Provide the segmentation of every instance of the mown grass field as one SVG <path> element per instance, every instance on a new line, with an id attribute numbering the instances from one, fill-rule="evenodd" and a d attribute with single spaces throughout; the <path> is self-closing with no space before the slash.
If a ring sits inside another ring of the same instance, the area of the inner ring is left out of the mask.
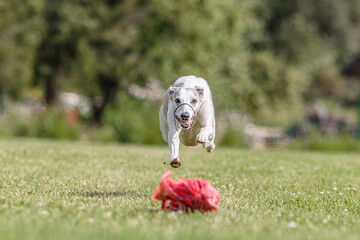
<path id="1" fill-rule="evenodd" d="M 168 151 L 166 147 L 123 145 L 112 144 L 108 145 L 79 142 L 66 142 L 25 139 L 1 139 L 0 144 L 0 239 L 168 239 L 347 239 L 360 239 L 360 155 L 353 153 L 327 153 L 277 150 L 267 151 L 258 151 L 218 148 L 212 154 L 208 154 L 202 148 L 181 148 L 181 159 L 185 164 L 178 169 L 172 169 L 174 179 L 181 177 L 192 178 L 197 177 L 210 180 L 215 188 L 221 192 L 220 211 L 210 214 L 171 212 L 160 211 L 161 203 L 152 200 L 153 191 L 158 184 L 163 173 L 170 169 L 168 162 Z"/>

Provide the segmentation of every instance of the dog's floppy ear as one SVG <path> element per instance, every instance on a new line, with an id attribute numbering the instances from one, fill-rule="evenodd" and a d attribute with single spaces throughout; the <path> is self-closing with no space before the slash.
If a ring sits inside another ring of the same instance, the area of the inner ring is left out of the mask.
<path id="1" fill-rule="evenodd" d="M 195 86 L 195 88 L 199 94 L 201 98 L 202 97 L 204 96 L 204 88 L 197 86 Z"/>
<path id="2" fill-rule="evenodd" d="M 177 88 L 175 87 L 171 87 L 170 86 L 169 91 L 170 96 L 173 95 Z"/>

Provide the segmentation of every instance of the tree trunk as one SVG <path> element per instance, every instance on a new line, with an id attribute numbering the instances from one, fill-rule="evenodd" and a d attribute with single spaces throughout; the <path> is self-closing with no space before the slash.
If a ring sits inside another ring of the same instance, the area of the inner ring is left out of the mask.
<path id="1" fill-rule="evenodd" d="M 117 80 L 107 76 L 101 76 L 99 78 L 101 90 L 101 98 L 95 98 L 92 103 L 93 117 L 92 121 L 95 126 L 101 126 L 102 124 L 102 120 L 104 112 L 107 106 L 111 103 L 112 103 L 115 97 L 116 93 L 118 89 L 118 82 Z"/>
<path id="2" fill-rule="evenodd" d="M 1 93 L 0 100 L 0 114 L 1 114 L 5 113 L 7 109 L 8 97 L 6 90 L 4 88 L 0 87 L 0 95 Z"/>
<path id="3" fill-rule="evenodd" d="M 57 94 L 56 91 L 56 85 L 55 80 L 51 77 L 47 77 L 45 81 L 45 100 L 48 105 L 53 105 L 56 101 Z"/>

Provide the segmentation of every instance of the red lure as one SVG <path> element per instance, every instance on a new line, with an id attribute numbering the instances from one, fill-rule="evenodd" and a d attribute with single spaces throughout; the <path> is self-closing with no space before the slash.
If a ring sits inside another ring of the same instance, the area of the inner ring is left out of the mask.
<path id="1" fill-rule="evenodd" d="M 209 181 L 207 181 L 195 178 L 193 179 L 185 179 L 183 178 L 177 181 L 172 180 L 170 176 L 172 171 L 168 170 L 162 177 L 160 187 L 156 187 L 153 197 L 154 200 L 163 201 L 162 207 L 163 211 L 169 209 L 174 211 L 183 210 L 190 211 L 199 210 L 202 212 L 206 212 L 217 211 L 220 197 L 220 193 L 214 188 L 212 186 Z"/>

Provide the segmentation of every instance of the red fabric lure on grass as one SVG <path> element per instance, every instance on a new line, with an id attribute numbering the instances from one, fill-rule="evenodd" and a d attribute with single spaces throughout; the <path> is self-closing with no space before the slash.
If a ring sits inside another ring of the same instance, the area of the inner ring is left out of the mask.
<path id="1" fill-rule="evenodd" d="M 153 197 L 154 200 L 163 201 L 162 207 L 163 211 L 169 209 L 174 211 L 183 210 L 190 211 L 199 210 L 202 212 L 206 212 L 217 211 L 220 197 L 220 193 L 207 181 L 195 178 L 193 179 L 181 179 L 177 181 L 172 180 L 170 176 L 172 171 L 168 170 L 162 177 L 160 187 L 156 187 Z"/>

